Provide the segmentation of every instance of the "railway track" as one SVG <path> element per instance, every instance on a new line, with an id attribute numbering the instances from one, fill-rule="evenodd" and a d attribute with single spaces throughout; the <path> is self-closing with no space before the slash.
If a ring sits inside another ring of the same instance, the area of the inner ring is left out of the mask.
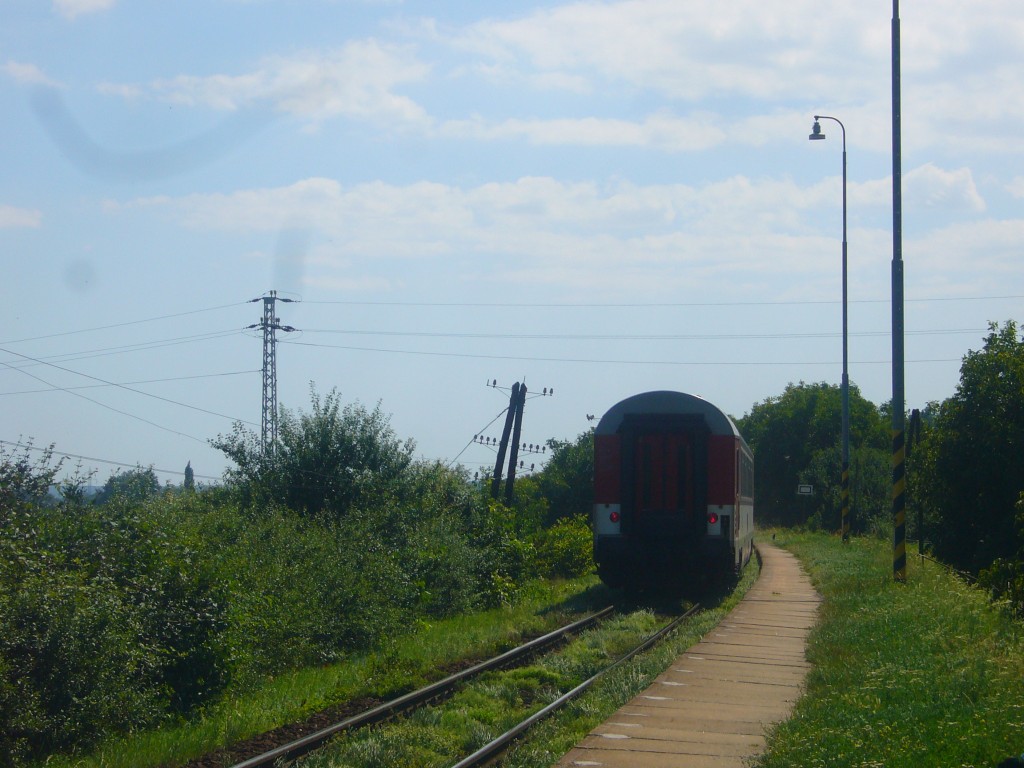
<path id="1" fill-rule="evenodd" d="M 578 621 L 574 622 L 422 688 L 373 707 L 320 729 L 310 734 L 277 746 L 233 765 L 232 768 L 259 768 L 293 760 L 315 750 L 340 733 L 382 722 L 402 713 L 448 697 L 463 684 L 484 672 L 514 666 L 561 642 L 567 637 L 577 633 L 603 620 L 614 612 L 614 607 L 608 607 Z"/>
<path id="2" fill-rule="evenodd" d="M 606 674 L 625 663 L 640 653 L 653 647 L 682 623 L 700 611 L 700 605 L 696 605 L 685 613 L 673 620 L 612 663 L 506 732 L 455 764 L 452 768 L 478 768 L 492 763 L 533 726 L 570 702 L 582 694 Z"/>
<path id="3" fill-rule="evenodd" d="M 345 732 L 385 722 L 401 714 L 447 699 L 464 684 L 485 672 L 514 667 L 607 618 L 615 611 L 609 607 L 412 692 L 372 707 L 301 737 L 276 746 L 232 765 L 231 768 L 257 768 L 286 764 L 319 749 L 336 736 Z M 510 746 L 523 736 L 535 725 L 576 699 L 605 675 L 645 651 L 653 647 L 685 621 L 700 611 L 700 606 L 696 606 L 675 618 L 589 678 L 463 759 L 451 768 L 474 768 L 491 764 L 498 760 Z"/>

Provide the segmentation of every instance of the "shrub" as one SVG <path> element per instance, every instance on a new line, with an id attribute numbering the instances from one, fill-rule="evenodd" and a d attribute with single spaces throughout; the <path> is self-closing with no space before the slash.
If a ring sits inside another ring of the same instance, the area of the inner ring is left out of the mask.
<path id="1" fill-rule="evenodd" d="M 160 534 L 149 523 L 123 508 L 48 508 L 6 500 L 0 516 L 0 614 L 0 691 L 16 691 L 20 702 L 15 714 L 7 711 L 0 718 L 2 745 L 14 755 L 33 756 L 93 741 L 103 733 L 147 725 L 168 714 L 189 712 L 221 690 L 226 681 L 216 642 L 221 623 L 220 607 L 207 578 L 191 564 L 193 554 Z"/>
<path id="2" fill-rule="evenodd" d="M 592 534 L 588 523 L 583 517 L 561 519 L 553 526 L 536 534 L 533 539 L 537 572 L 540 576 L 548 578 L 557 577 L 570 578 L 579 576 L 590 572 L 594 566 L 592 554 Z"/>
<path id="3" fill-rule="evenodd" d="M 1015 557 L 997 558 L 988 569 L 983 569 L 979 575 L 979 583 L 990 591 L 994 599 L 1003 601 L 1014 615 L 1024 617 L 1024 544 L 1022 542 Z M 1024 493 L 1021 493 L 1016 505 L 1016 524 L 1018 531 L 1018 541 L 1024 542 Z"/>

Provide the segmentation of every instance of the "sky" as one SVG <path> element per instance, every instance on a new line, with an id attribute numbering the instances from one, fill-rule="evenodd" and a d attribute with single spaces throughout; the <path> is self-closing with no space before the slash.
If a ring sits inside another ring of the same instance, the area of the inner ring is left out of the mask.
<path id="1" fill-rule="evenodd" d="M 699 394 L 737 418 L 796 382 L 840 384 L 842 360 L 843 149 L 847 149 L 848 375 L 863 397 L 880 405 L 892 399 L 892 2 L 633 0 L 618 2 L 424 2 L 413 0 L 0 0 L 0 439 L 4 450 L 51 445 L 102 484 L 113 471 L 152 466 L 164 482 L 180 483 L 188 461 L 200 482 L 215 482 L 230 463 L 208 442 L 240 425 L 259 434 L 263 400 L 263 298 L 276 290 L 276 349 L 278 401 L 293 413 L 309 410 L 313 392 L 384 411 L 398 438 L 415 440 L 415 456 L 476 469 L 494 464 L 494 449 L 472 440 L 499 437 L 512 383 L 528 386 L 521 441 L 574 440 L 617 401 L 642 391 L 667 389 Z M 1017 0 L 904 0 L 900 7 L 906 408 L 952 397 L 964 354 L 981 347 L 990 322 L 1020 321 L 1024 287 L 1024 4 Z M 808 141 L 815 114 L 820 120 L 825 141 Z"/>

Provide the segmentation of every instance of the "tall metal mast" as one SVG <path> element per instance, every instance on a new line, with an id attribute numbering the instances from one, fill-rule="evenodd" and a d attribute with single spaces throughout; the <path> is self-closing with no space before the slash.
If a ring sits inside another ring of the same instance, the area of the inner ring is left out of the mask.
<path id="1" fill-rule="evenodd" d="M 894 581 L 906 582 L 906 531 L 905 424 L 904 317 L 904 274 L 902 252 L 901 98 L 899 1 L 893 0 L 892 36 L 892 144 L 893 252 L 891 270 L 892 294 L 892 504 L 894 526 L 893 563 Z"/>
<path id="2" fill-rule="evenodd" d="M 280 325 L 280 318 L 276 316 L 276 301 L 293 303 L 294 299 L 278 298 L 276 290 L 271 290 L 268 295 L 251 301 L 263 301 L 263 320 L 248 328 L 261 328 L 263 332 L 262 401 L 261 434 L 261 449 L 263 457 L 273 456 L 277 441 L 278 433 L 277 381 L 276 364 L 276 331 L 292 332 L 296 328 Z"/>

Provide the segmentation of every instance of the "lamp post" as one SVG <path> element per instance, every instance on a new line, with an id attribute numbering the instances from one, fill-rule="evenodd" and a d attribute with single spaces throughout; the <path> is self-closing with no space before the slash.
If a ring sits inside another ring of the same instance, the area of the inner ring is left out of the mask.
<path id="1" fill-rule="evenodd" d="M 847 160 L 845 127 L 841 121 L 834 117 L 815 114 L 811 133 L 808 140 L 825 140 L 825 134 L 821 132 L 820 120 L 825 119 L 835 121 L 842 130 L 842 311 L 842 378 L 841 383 L 842 439 L 841 510 L 841 535 L 844 542 L 848 540 L 850 529 L 850 499 L 849 476 L 850 463 L 849 448 L 849 402 L 847 284 Z"/>

